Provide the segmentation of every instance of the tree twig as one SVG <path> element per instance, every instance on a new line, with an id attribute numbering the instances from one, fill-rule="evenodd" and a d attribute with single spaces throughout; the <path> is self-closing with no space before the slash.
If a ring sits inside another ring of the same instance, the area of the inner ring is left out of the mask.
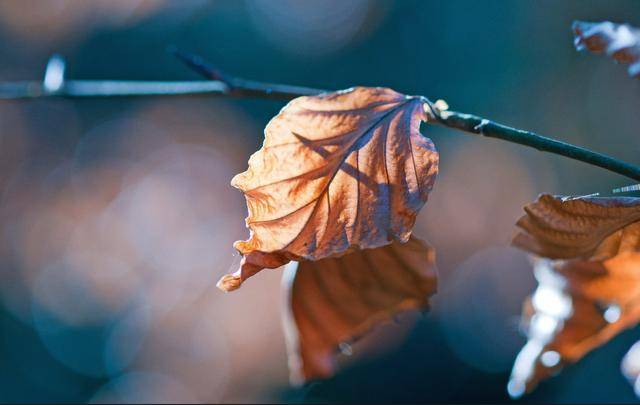
<path id="1" fill-rule="evenodd" d="M 457 129 L 469 133 L 503 140 L 531 147 L 544 152 L 549 152 L 600 167 L 640 182 L 640 167 L 622 161 L 594 151 L 550 138 L 531 132 L 510 127 L 484 118 L 469 114 L 452 111 L 442 111 L 439 118 L 435 122 L 450 128 Z"/>
<path id="2" fill-rule="evenodd" d="M 171 52 L 191 68 L 210 80 L 190 81 L 138 81 L 88 80 L 65 80 L 65 62 L 59 55 L 53 55 L 47 64 L 43 81 L 24 81 L 0 83 L 0 100 L 16 100 L 46 98 L 93 98 L 116 97 L 165 96 L 210 95 L 217 96 L 226 96 L 246 98 L 260 98 L 280 100 L 289 100 L 304 95 L 319 94 L 321 90 L 303 87 L 273 84 L 228 77 L 206 64 L 200 57 L 175 50 Z"/>
<path id="3" fill-rule="evenodd" d="M 233 77 L 210 65 L 198 56 L 179 51 L 173 50 L 174 55 L 192 69 L 208 79 L 204 81 L 179 81 L 173 82 L 151 81 L 114 81 L 64 80 L 64 61 L 56 55 L 48 63 L 44 80 L 40 82 L 33 81 L 5 83 L 0 83 L 0 100 L 30 99 L 48 97 L 78 98 L 132 96 L 189 95 L 212 95 L 245 98 L 259 98 L 281 100 L 290 100 L 299 96 L 316 95 L 330 90 L 266 83 Z M 640 182 L 640 167 L 636 166 L 588 149 L 576 146 L 531 132 L 517 129 L 474 115 L 452 111 L 442 110 L 427 100 L 434 123 L 468 133 L 498 139 L 531 147 L 541 151 L 553 153 L 609 170 Z"/>
<path id="4" fill-rule="evenodd" d="M 603 154 L 537 134 L 532 132 L 516 129 L 484 118 L 469 114 L 446 110 L 442 111 L 427 99 L 431 115 L 436 119 L 431 122 L 472 134 L 499 139 L 531 147 L 540 151 L 549 152 L 600 167 L 636 180 L 640 182 L 640 167 L 635 166 Z M 205 77 L 223 80 L 230 86 L 232 95 L 240 97 L 249 96 L 266 96 L 265 90 L 276 92 L 285 99 L 330 91 L 326 90 L 304 88 L 299 92 L 287 86 L 275 85 L 267 85 L 256 92 L 259 87 L 254 86 L 247 89 L 244 85 L 246 81 L 229 76 L 218 69 L 203 61 L 199 56 L 177 51 L 175 55 L 188 66 Z"/>
<path id="5" fill-rule="evenodd" d="M 290 100 L 301 96 L 316 95 L 331 90 L 325 90 L 312 88 L 260 82 L 247 80 L 229 75 L 205 61 L 200 56 L 175 49 L 169 51 L 179 60 L 196 72 L 206 78 L 225 83 L 228 87 L 226 95 L 235 97 L 246 98 L 256 97 L 261 98 L 283 100 Z"/>
<path id="6" fill-rule="evenodd" d="M 14 100 L 59 97 L 66 98 L 115 97 L 171 95 L 191 95 L 202 94 L 225 95 L 228 90 L 228 85 L 220 81 L 181 81 L 169 82 L 147 81 L 119 81 L 69 80 L 65 80 L 65 62 L 59 55 L 53 55 L 47 64 L 43 81 L 25 81 L 0 83 L 0 100 Z"/>

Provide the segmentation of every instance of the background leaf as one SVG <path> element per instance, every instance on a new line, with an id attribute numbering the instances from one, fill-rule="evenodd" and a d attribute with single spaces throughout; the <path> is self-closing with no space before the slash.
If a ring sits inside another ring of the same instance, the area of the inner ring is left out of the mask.
<path id="1" fill-rule="evenodd" d="M 596 248 L 606 249 L 607 245 L 602 244 L 603 240 L 608 236 L 619 229 L 640 219 L 640 199 L 627 197 L 611 198 L 589 198 L 569 199 L 543 193 L 535 203 L 528 204 L 524 208 L 526 215 L 520 218 L 516 224 L 522 231 L 518 232 L 513 239 L 513 245 L 540 256 L 555 259 L 564 259 L 580 257 L 587 258 L 594 255 L 607 254 L 606 252 L 596 252 Z"/>
<path id="2" fill-rule="evenodd" d="M 543 194 L 538 201 L 525 207 L 527 215 L 519 220 L 518 225 L 525 231 L 516 235 L 514 242 L 517 246 L 541 256 L 564 260 L 535 259 L 535 274 L 539 284 L 536 290 L 524 304 L 522 325 L 528 340 L 515 361 L 509 384 L 509 393 L 516 397 L 534 388 L 540 380 L 556 373 L 564 364 L 576 362 L 592 349 L 600 346 L 622 331 L 637 324 L 640 318 L 640 225 L 637 221 L 639 199 L 633 198 L 564 199 Z"/>
<path id="3" fill-rule="evenodd" d="M 288 266 L 283 277 L 286 297 L 283 312 L 292 382 L 299 383 L 306 380 L 330 377 L 335 372 L 337 355 L 341 344 L 352 342 L 380 323 L 390 319 L 400 311 L 412 309 L 428 309 L 429 297 L 436 292 L 437 282 L 434 249 L 413 235 L 407 243 L 394 242 L 384 247 L 359 251 L 336 258 L 328 258 L 317 261 L 301 261 L 295 266 Z"/>
<path id="4" fill-rule="evenodd" d="M 582 50 L 586 49 L 595 53 L 605 53 L 619 63 L 629 64 L 628 71 L 629 75 L 636 78 L 640 77 L 640 30 L 637 29 L 627 24 L 615 24 L 611 22 L 604 22 L 594 23 L 579 21 L 575 21 L 573 27 L 575 38 L 574 42 L 577 49 Z"/>

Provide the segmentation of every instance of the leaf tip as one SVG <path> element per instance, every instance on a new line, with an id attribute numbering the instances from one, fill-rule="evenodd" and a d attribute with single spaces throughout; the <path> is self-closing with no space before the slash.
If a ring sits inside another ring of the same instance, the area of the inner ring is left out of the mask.
<path id="1" fill-rule="evenodd" d="M 242 280 L 239 275 L 231 274 L 227 274 L 220 278 L 216 285 L 216 287 L 225 292 L 230 292 L 235 290 L 239 288 L 242 284 Z"/>

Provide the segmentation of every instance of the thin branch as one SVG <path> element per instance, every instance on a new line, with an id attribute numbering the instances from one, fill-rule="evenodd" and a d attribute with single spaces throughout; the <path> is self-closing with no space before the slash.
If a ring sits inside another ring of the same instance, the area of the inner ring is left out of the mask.
<path id="1" fill-rule="evenodd" d="M 47 64 L 43 81 L 28 81 L 0 83 L 0 100 L 13 100 L 58 97 L 67 98 L 110 97 L 131 96 L 172 95 L 186 95 L 205 94 L 226 95 L 229 86 L 223 82 L 210 80 L 202 81 L 165 82 L 147 81 L 121 81 L 65 80 L 65 63 L 61 56 L 55 55 L 50 58 Z"/>
<path id="2" fill-rule="evenodd" d="M 57 91 L 50 91 L 39 81 L 24 81 L 5 83 L 0 83 L 0 100 L 13 100 L 47 98 L 92 98 L 115 97 L 168 96 L 181 96 L 200 95 L 223 96 L 246 98 L 259 98 L 279 100 L 289 100 L 302 95 L 309 95 L 318 94 L 320 91 L 303 87 L 278 85 L 244 80 L 240 82 L 242 87 L 231 90 L 225 82 L 212 80 L 200 81 L 157 81 L 67 80 Z"/>
<path id="3" fill-rule="evenodd" d="M 218 81 L 225 83 L 228 87 L 227 91 L 225 95 L 242 98 L 251 98 L 255 97 L 268 99 L 289 100 L 302 96 L 315 95 L 330 91 L 312 88 L 260 82 L 247 80 L 231 76 L 219 69 L 206 62 L 200 56 L 175 49 L 169 50 L 175 57 L 197 73 L 208 79 Z"/>
<path id="4" fill-rule="evenodd" d="M 113 81 L 69 80 L 58 90 L 53 92 L 46 89 L 41 82 L 29 81 L 6 83 L 0 83 L 0 100 L 13 100 L 47 98 L 85 98 L 154 96 L 175 95 L 194 95 L 203 94 L 225 96 L 227 91 L 226 85 L 222 82 L 210 81 L 183 81 L 167 82 L 145 81 Z"/>
<path id="5" fill-rule="evenodd" d="M 191 68 L 211 80 L 193 81 L 158 81 L 66 80 L 64 76 L 65 70 L 65 62 L 60 56 L 54 55 L 47 64 L 43 81 L 24 81 L 0 83 L 0 100 L 14 100 L 44 98 L 90 98 L 156 96 L 177 96 L 200 95 L 227 96 L 245 98 L 260 98 L 280 100 L 289 100 L 304 95 L 314 95 L 323 91 L 304 87 L 273 84 L 227 77 L 208 65 L 199 57 L 178 51 L 172 51 L 177 57 Z"/>
<path id="6" fill-rule="evenodd" d="M 78 98 L 130 96 L 189 95 L 201 94 L 245 98 L 258 98 L 282 100 L 289 100 L 301 96 L 314 95 L 331 90 L 326 90 L 253 81 L 233 77 L 211 66 L 198 56 L 174 50 L 173 54 L 189 67 L 210 80 L 200 81 L 165 82 L 157 81 L 110 81 L 64 80 L 64 61 L 55 55 L 48 63 L 44 80 L 40 82 L 25 82 L 0 83 L 0 100 L 30 99 L 48 97 Z M 622 175 L 640 182 L 640 167 L 632 165 L 611 157 L 531 132 L 517 129 L 477 116 L 453 111 L 443 110 L 427 100 L 434 123 L 471 134 L 494 138 L 531 147 L 541 151 L 552 153 L 597 166 Z"/>
<path id="7" fill-rule="evenodd" d="M 531 147 L 541 151 L 548 152 L 567 157 L 597 166 L 633 179 L 640 182 L 640 167 L 632 165 L 606 155 L 540 135 L 533 132 L 516 129 L 478 116 L 447 110 L 443 111 L 435 105 L 426 99 L 431 115 L 436 119 L 431 122 L 472 134 L 499 139 Z M 249 94 L 244 86 L 246 81 L 232 77 L 206 63 L 199 56 L 180 52 L 174 54 L 188 66 L 205 77 L 223 79 L 230 87 L 232 95 L 240 97 L 249 96 L 264 96 L 264 87 L 262 92 L 255 92 L 256 87 L 252 87 Z M 267 85 L 270 91 L 278 92 L 285 99 L 330 91 L 304 88 L 299 93 L 287 86 L 275 85 Z"/>
<path id="8" fill-rule="evenodd" d="M 452 111 L 442 111 L 439 118 L 435 122 L 447 127 L 457 129 L 469 133 L 503 140 L 531 147 L 544 152 L 549 152 L 600 167 L 640 182 L 640 167 L 622 161 L 594 151 L 550 138 L 531 132 L 510 127 L 478 116 Z"/>

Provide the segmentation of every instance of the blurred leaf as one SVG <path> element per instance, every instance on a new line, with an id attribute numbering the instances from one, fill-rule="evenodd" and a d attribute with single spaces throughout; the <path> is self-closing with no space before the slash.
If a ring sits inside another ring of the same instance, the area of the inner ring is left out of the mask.
<path id="1" fill-rule="evenodd" d="M 591 198 L 565 199 L 543 194 L 537 201 L 524 207 L 527 214 L 517 222 L 523 231 L 517 234 L 513 242 L 516 246 L 542 257 L 535 258 L 535 273 L 539 286 L 524 306 L 523 325 L 529 340 L 516 359 L 509 384 L 509 391 L 512 396 L 519 396 L 535 387 L 540 380 L 554 374 L 565 364 L 577 361 L 594 348 L 602 345 L 623 330 L 636 325 L 640 320 L 640 222 L 640 198 Z"/>
<path id="2" fill-rule="evenodd" d="M 619 63 L 630 64 L 628 71 L 629 75 L 636 78 L 640 78 L 640 30 L 632 27 L 626 24 L 616 24 L 609 22 L 604 22 L 594 23 L 579 21 L 574 21 L 573 28 L 575 37 L 574 42 L 577 49 L 582 50 L 586 49 L 594 53 L 605 53 Z"/>
<path id="3" fill-rule="evenodd" d="M 398 312 L 411 309 L 427 310 L 429 297 L 436 292 L 437 282 L 435 263 L 435 253 L 432 247 L 412 235 L 407 243 L 394 242 L 389 245 L 375 249 L 358 251 L 336 258 L 328 258 L 317 261 L 301 261 L 297 267 L 289 266 L 283 276 L 286 293 L 285 307 L 283 311 L 292 383 L 299 383 L 314 379 L 331 377 L 336 367 L 336 356 L 341 348 L 348 348 L 347 344 L 356 340 L 378 324 L 390 320 Z"/>
<path id="4" fill-rule="evenodd" d="M 423 110 L 424 98 L 406 96 L 385 88 L 356 87 L 348 90 L 294 99 L 266 127 L 263 147 L 249 159 L 249 169 L 232 179 L 232 185 L 242 190 L 246 197 L 249 213 L 246 222 L 251 231 L 249 240 L 235 242 L 235 248 L 244 256 L 238 271 L 221 279 L 218 286 L 225 291 L 235 290 L 246 279 L 264 268 L 275 268 L 291 260 L 315 260 L 340 255 L 352 250 L 375 248 L 389 244 L 393 240 L 408 241 L 417 214 L 426 201 L 437 173 L 438 155 L 432 142 L 419 133 L 419 124 L 427 118 Z"/>

